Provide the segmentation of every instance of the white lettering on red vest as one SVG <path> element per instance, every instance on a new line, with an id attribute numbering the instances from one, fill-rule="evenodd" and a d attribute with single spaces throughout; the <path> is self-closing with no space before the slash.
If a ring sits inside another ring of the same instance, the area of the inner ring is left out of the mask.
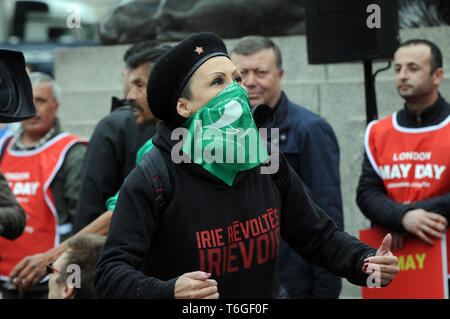
<path id="1" fill-rule="evenodd" d="M 450 172 L 446 169 L 450 164 L 450 157 L 448 153 L 450 146 L 450 116 L 438 125 L 422 128 L 406 128 L 399 126 L 396 120 L 396 113 L 388 118 L 371 122 L 367 128 L 365 138 L 365 147 L 367 156 L 373 168 L 382 179 L 387 191 L 387 196 L 396 202 L 409 203 L 442 195 L 450 192 Z"/>
<path id="2" fill-rule="evenodd" d="M 399 178 L 408 178 L 410 171 L 414 173 L 414 179 L 422 179 L 427 178 L 439 180 L 442 174 L 446 169 L 446 165 L 428 164 L 415 164 L 413 170 L 411 170 L 412 164 L 408 163 L 409 164 L 403 164 L 383 165 L 379 167 L 380 172 L 383 180 L 387 180 Z"/>
<path id="3" fill-rule="evenodd" d="M 10 183 L 10 186 L 14 195 L 16 196 L 25 195 L 36 195 L 37 190 L 40 184 L 39 182 L 18 182 L 14 183 Z"/>

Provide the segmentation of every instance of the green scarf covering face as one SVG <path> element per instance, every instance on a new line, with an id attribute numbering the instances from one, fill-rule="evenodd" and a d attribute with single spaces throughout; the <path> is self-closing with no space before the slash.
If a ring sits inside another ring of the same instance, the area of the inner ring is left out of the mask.
<path id="1" fill-rule="evenodd" d="M 222 180 L 228 185 L 231 186 L 238 172 L 251 169 L 259 165 L 268 158 L 267 150 L 261 139 L 257 128 L 252 116 L 247 91 L 238 84 L 233 82 L 194 114 L 187 119 L 183 126 L 188 129 L 182 149 L 192 162 L 199 164 L 208 171 Z"/>

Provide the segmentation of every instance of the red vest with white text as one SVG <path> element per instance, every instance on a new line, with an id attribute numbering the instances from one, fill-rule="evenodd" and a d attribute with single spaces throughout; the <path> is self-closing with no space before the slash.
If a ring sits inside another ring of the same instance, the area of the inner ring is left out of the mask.
<path id="1" fill-rule="evenodd" d="M 70 225 L 64 225 L 58 226 L 58 217 L 50 185 L 63 163 L 66 153 L 72 145 L 81 141 L 81 139 L 68 133 L 61 133 L 36 149 L 28 151 L 14 151 L 10 149 L 15 140 L 13 138 L 9 144 L 1 161 L 0 168 L 8 182 L 13 193 L 27 214 L 27 219 L 25 229 L 21 236 L 14 240 L 10 240 L 0 237 L 0 279 L 5 280 L 15 265 L 27 256 L 47 251 L 60 243 L 58 229 L 70 227 Z"/>
<path id="2" fill-rule="evenodd" d="M 366 153 L 373 168 L 382 179 L 389 198 L 399 203 L 410 203 L 439 196 L 450 192 L 450 116 L 445 120 L 437 125 L 420 128 L 406 128 L 399 125 L 396 120 L 396 112 L 391 117 L 369 123 L 366 131 L 365 142 Z"/>

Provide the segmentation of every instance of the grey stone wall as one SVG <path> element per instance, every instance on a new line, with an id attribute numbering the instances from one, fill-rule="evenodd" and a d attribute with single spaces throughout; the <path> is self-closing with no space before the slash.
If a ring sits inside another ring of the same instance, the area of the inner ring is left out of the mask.
<path id="1" fill-rule="evenodd" d="M 370 223 L 361 213 L 355 203 L 356 188 L 360 172 L 363 150 L 363 139 L 365 128 L 365 110 L 364 77 L 362 62 L 324 65 L 308 65 L 306 41 L 306 36 L 273 37 L 273 39 L 281 48 L 285 73 L 283 80 L 283 88 L 290 99 L 319 114 L 331 124 L 337 136 L 341 151 L 341 172 L 345 230 L 354 236 L 358 236 L 358 230 L 369 227 Z M 123 66 L 122 56 L 128 46 L 110 46 L 102 47 L 58 50 L 55 54 L 55 76 L 61 87 L 61 105 L 59 113 L 63 128 L 83 137 L 89 138 L 97 122 L 109 112 L 112 94 L 121 97 L 122 79 L 121 73 Z M 450 27 L 436 27 L 432 28 L 400 30 L 401 41 L 413 38 L 425 38 L 438 43 L 443 53 L 444 61 L 444 79 L 440 91 L 450 101 Z M 396 94 L 393 67 L 377 76 L 376 88 L 379 118 L 386 117 L 403 106 L 403 100 Z M 344 280 L 341 298 L 360 298 L 360 288 L 351 284 Z M 387 62 L 376 62 L 373 67 L 374 71 L 385 66 Z M 235 39 L 225 41 L 229 49 L 234 45 Z"/>

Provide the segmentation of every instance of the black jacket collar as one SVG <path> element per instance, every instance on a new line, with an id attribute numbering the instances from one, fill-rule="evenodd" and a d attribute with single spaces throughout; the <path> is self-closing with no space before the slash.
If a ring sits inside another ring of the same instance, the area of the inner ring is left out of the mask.
<path id="1" fill-rule="evenodd" d="M 406 127 L 413 128 L 424 127 L 438 124 L 447 118 L 448 115 L 450 115 L 450 106 L 440 94 L 433 104 L 428 107 L 418 116 L 412 111 L 407 108 L 407 104 L 404 105 L 404 109 L 398 112 L 397 120 L 399 125 Z"/>
<path id="2" fill-rule="evenodd" d="M 288 123 L 287 119 L 288 111 L 288 104 L 289 102 L 284 92 L 282 90 L 280 98 L 275 107 L 274 110 L 272 127 L 277 128 L 281 130 L 288 128 Z"/>

